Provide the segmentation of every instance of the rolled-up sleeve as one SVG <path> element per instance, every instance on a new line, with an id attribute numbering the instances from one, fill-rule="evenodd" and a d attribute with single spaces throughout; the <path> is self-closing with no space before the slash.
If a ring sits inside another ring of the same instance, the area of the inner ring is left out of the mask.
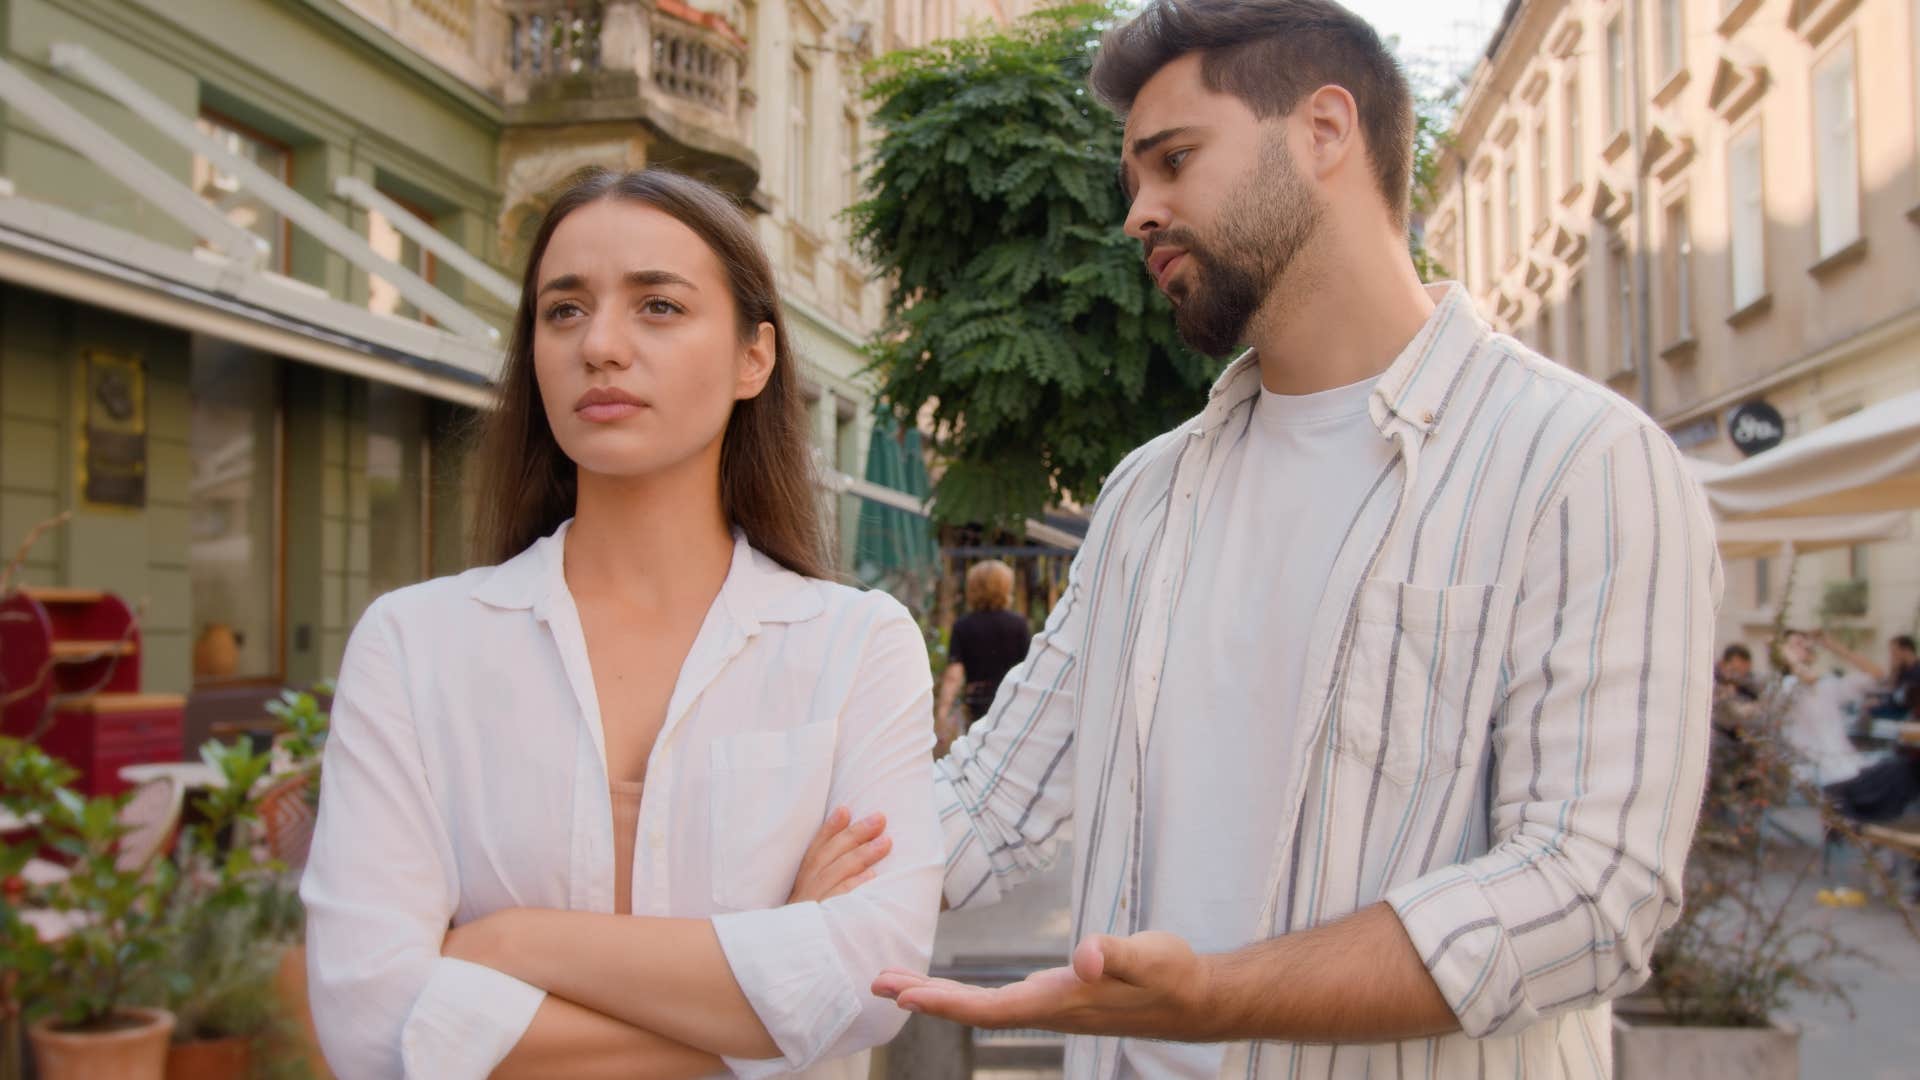
<path id="1" fill-rule="evenodd" d="M 1135 450 L 1115 469 L 1094 506 L 1085 541 L 1070 564 L 1066 586 L 1039 633 L 1031 638 L 1026 657 L 1004 676 L 989 711 L 954 743 L 937 766 L 935 794 L 947 852 L 943 895 L 952 910 L 990 905 L 1034 874 L 1049 870 L 1058 854 L 1075 805 L 1074 744 L 1080 719 L 1076 689 L 1089 630 L 1087 619 L 1099 566 L 1115 546 L 1143 466 L 1161 452 L 1169 439 L 1187 437 L 1176 431 Z"/>
<path id="2" fill-rule="evenodd" d="M 376 601 L 357 626 L 347 647 L 331 711 L 317 823 L 300 895 L 306 907 L 307 959 L 313 1015 L 323 1050 L 335 1074 L 357 1078 L 485 1078 L 518 1042 L 545 996 L 544 991 L 494 970 L 440 955 L 458 894 L 449 839 L 429 792 L 400 658 L 383 602 Z"/>
<path id="3" fill-rule="evenodd" d="M 1625 434 L 1572 470 L 1546 505 L 1531 535 L 1503 673 L 1508 689 L 1493 718 L 1492 848 L 1484 855 L 1411 881 L 1386 896 L 1469 1037 L 1508 1036 L 1558 1011 L 1591 1006 L 1634 989 L 1647 979 L 1655 939 L 1680 913 L 1682 872 L 1702 798 L 1710 724 L 1711 650 L 1721 586 L 1719 561 L 1706 502 L 1665 435 L 1642 428 Z"/>
<path id="4" fill-rule="evenodd" d="M 714 916 L 713 925 L 734 977 L 784 1057 L 762 1061 L 728 1059 L 726 1064 L 742 1077 L 777 1075 L 883 1044 L 896 1035 L 907 1016 L 897 1006 L 868 992 L 873 978 L 886 968 L 927 971 L 938 915 L 943 850 L 932 795 L 932 685 L 926 648 L 918 627 L 902 606 L 881 592 L 867 597 L 873 617 L 853 688 L 842 712 L 828 805 L 849 807 L 856 821 L 873 812 L 885 813 L 892 850 L 875 868 L 875 879 L 832 899 Z"/>

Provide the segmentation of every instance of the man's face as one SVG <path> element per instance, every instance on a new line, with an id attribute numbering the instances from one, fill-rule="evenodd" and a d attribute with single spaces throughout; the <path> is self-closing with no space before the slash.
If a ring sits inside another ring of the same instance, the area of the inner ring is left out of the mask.
<path id="1" fill-rule="evenodd" d="M 1210 90 L 1202 82 L 1200 53 L 1190 53 L 1161 68 L 1142 88 L 1126 121 L 1121 179 L 1131 197 L 1125 232 L 1139 240 L 1151 275 L 1174 303 L 1178 333 L 1197 351 L 1217 357 L 1246 342 L 1248 324 L 1318 232 L 1324 214 L 1320 199 L 1296 168 L 1288 146 L 1289 122 L 1284 116 L 1261 121 L 1239 97 Z"/>
<path id="2" fill-rule="evenodd" d="M 1737 681 L 1745 681 L 1751 674 L 1751 661 L 1748 657 L 1737 655 L 1727 656 L 1723 661 L 1722 667 L 1727 678 Z"/>

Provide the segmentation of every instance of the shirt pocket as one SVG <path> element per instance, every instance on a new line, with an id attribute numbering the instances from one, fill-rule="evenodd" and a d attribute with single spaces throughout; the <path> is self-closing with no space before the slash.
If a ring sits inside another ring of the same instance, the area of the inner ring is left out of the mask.
<path id="1" fill-rule="evenodd" d="M 784 730 L 752 732 L 713 740 L 711 747 L 710 824 L 712 852 L 712 894 L 714 903 L 723 910 L 756 910 L 784 905 L 808 845 L 824 817 L 831 784 L 835 747 L 835 723 L 819 722 Z"/>
<path id="2" fill-rule="evenodd" d="M 1466 727 L 1468 717 L 1483 714 L 1491 697 L 1509 612 L 1507 585 L 1472 585 L 1437 588 L 1420 587 L 1393 580 L 1371 579 L 1362 584 L 1337 733 L 1339 751 L 1385 778 L 1406 785 L 1459 768 L 1463 761 L 1477 760 L 1484 740 Z"/>

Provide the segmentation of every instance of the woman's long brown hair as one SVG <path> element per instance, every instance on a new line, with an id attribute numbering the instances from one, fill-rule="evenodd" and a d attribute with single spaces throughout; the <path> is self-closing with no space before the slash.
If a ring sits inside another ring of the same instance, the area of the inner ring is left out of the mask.
<path id="1" fill-rule="evenodd" d="M 718 478 L 723 512 L 755 548 L 797 573 L 822 580 L 832 576 L 816 494 L 804 400 L 771 266 L 746 217 L 727 195 L 697 180 L 658 167 L 629 173 L 594 167 L 575 176 L 558 194 L 539 226 L 530 249 L 500 385 L 499 405 L 484 423 L 478 449 L 481 485 L 476 534 L 477 554 L 484 563 L 504 563 L 574 514 L 578 469 L 560 447 L 548 423 L 536 380 L 533 353 L 535 298 L 540 264 L 558 224 L 577 209 L 603 199 L 629 201 L 657 209 L 687 226 L 706 243 L 722 263 L 737 312 L 741 340 L 750 341 L 760 323 L 772 324 L 777 337 L 772 375 L 758 396 L 735 402 L 723 439 Z"/>

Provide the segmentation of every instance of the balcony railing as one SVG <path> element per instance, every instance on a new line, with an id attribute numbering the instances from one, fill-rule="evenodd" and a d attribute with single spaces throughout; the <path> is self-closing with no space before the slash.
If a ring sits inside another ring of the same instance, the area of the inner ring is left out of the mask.
<path id="1" fill-rule="evenodd" d="M 545 79 L 601 70 L 603 62 L 603 33 L 607 6 L 626 6 L 562 0 L 512 0 L 507 4 L 508 34 L 508 69 L 516 82 L 526 85 Z"/>
<path id="2" fill-rule="evenodd" d="M 734 34 L 662 14 L 647 0 L 506 0 L 506 98 L 511 104 L 539 94 L 544 84 L 584 75 L 632 74 L 644 92 L 654 92 L 676 105 L 692 105 L 708 114 L 703 119 L 737 137 L 744 47 Z"/>
<path id="3" fill-rule="evenodd" d="M 657 17 L 653 22 L 652 47 L 652 81 L 663 93 L 721 111 L 732 112 L 728 103 L 737 100 L 739 69 L 738 57 L 715 43 L 709 33 L 689 25 Z"/>

